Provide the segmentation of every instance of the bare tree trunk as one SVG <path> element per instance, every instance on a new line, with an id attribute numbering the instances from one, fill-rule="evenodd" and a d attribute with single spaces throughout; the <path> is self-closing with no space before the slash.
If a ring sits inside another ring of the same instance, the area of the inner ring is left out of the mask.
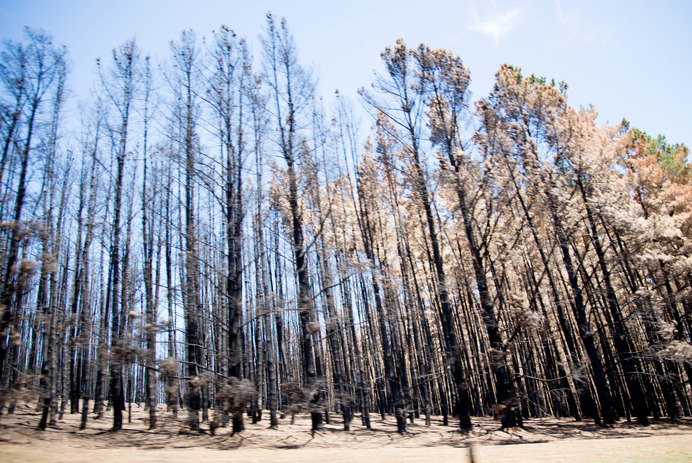
<path id="1" fill-rule="evenodd" d="M 279 402 L 278 362 L 271 321 L 273 311 L 276 307 L 276 296 L 271 295 L 266 246 L 264 238 L 264 217 L 263 160 L 263 148 L 261 142 L 261 136 L 264 130 L 263 123 L 263 109 L 262 102 L 256 92 L 252 92 L 252 112 L 255 141 L 255 153 L 256 177 L 258 195 L 255 225 L 256 255 L 257 298 L 262 322 L 262 330 L 264 335 L 262 343 L 264 351 L 263 355 L 266 363 L 267 391 L 267 405 L 270 415 L 270 429 L 278 429 L 279 424 L 277 413 Z"/>
<path id="2" fill-rule="evenodd" d="M 149 100 L 151 92 L 151 74 L 148 56 L 146 60 L 145 79 L 144 122 L 143 145 L 142 204 L 142 234 L 144 262 L 143 276 L 145 288 L 146 320 L 145 330 L 146 348 L 146 406 L 149 412 L 149 429 L 155 429 L 157 425 L 156 407 L 157 403 L 156 396 L 156 349 L 157 317 L 154 293 L 153 270 L 153 262 L 155 227 L 149 220 L 149 208 L 155 213 L 154 207 L 156 203 L 157 183 L 157 176 L 153 175 L 153 182 L 148 176 L 148 156 Z M 153 187 L 150 195 L 148 193 L 150 182 Z"/>
<path id="3" fill-rule="evenodd" d="M 121 246 L 120 242 L 121 226 L 121 213 L 123 198 L 123 183 L 125 172 L 125 162 L 127 154 L 127 141 L 131 107 L 134 97 L 138 60 L 139 54 L 134 41 L 128 41 L 121 48 L 114 51 L 114 63 L 116 80 L 115 84 L 119 89 L 121 94 L 113 96 L 122 100 L 113 100 L 120 115 L 119 126 L 115 136 L 117 142 L 116 155 L 115 196 L 114 195 L 112 234 L 110 252 L 110 263 L 111 281 L 109 294 L 111 315 L 110 395 L 113 408 L 113 431 L 118 431 L 122 429 L 122 413 L 125 408 L 125 394 L 123 381 L 124 355 L 126 347 L 123 337 L 126 331 L 124 324 L 126 317 L 124 307 L 125 301 L 121 299 L 124 292 L 126 263 L 125 267 L 121 268 Z"/>
<path id="4" fill-rule="evenodd" d="M 278 29 L 270 13 L 267 17 L 267 30 L 264 38 L 265 58 L 268 65 L 268 76 L 275 105 L 276 124 L 280 135 L 279 148 L 287 166 L 288 196 L 288 209 L 295 270 L 297 274 L 298 288 L 297 295 L 300 326 L 300 348 L 304 385 L 311 395 L 309 407 L 311 412 L 312 432 L 322 429 L 322 399 L 315 360 L 315 350 L 313 344 L 313 335 L 317 332 L 313 314 L 313 307 L 310 294 L 310 281 L 307 265 L 302 216 L 299 208 L 298 185 L 295 163 L 298 155 L 297 126 L 301 111 L 312 97 L 312 83 L 296 62 L 292 35 L 291 37 L 284 20 Z"/>
<path id="5" fill-rule="evenodd" d="M 197 62 L 196 37 L 192 31 L 182 31 L 179 43 L 172 43 L 171 47 L 177 69 L 176 91 L 179 98 L 179 105 L 178 123 L 180 127 L 180 148 L 184 165 L 184 247 L 185 251 L 184 266 L 184 307 L 186 350 L 186 373 L 188 386 L 185 398 L 188 410 L 188 427 L 194 431 L 200 431 L 199 413 L 202 403 L 201 391 L 204 381 L 201 376 L 203 364 L 200 324 L 200 318 L 203 314 L 203 308 L 200 282 L 201 278 L 195 214 L 195 192 L 194 188 L 197 150 L 196 127 L 195 75 Z"/>
<path id="6" fill-rule="evenodd" d="M 646 400 L 646 395 L 644 391 L 635 366 L 631 351 L 628 345 L 628 333 L 618 305 L 616 294 L 610 278 L 610 273 L 605 258 L 605 254 L 600 241 L 593 212 L 589 204 L 586 189 L 581 178 L 578 178 L 577 184 L 581 193 L 587 215 L 590 237 L 598 258 L 598 262 L 606 289 L 607 304 L 610 314 L 613 319 L 614 344 L 624 371 L 627 387 L 632 397 L 632 406 L 640 424 L 649 424 L 648 417 L 650 410 Z"/>
<path id="7" fill-rule="evenodd" d="M 580 335 L 592 368 L 594 381 L 601 408 L 601 414 L 604 425 L 614 425 L 616 417 L 611 394 L 608 388 L 602 362 L 593 337 L 593 333 L 589 325 L 583 295 L 571 257 L 567 240 L 555 206 L 553 206 L 552 215 L 555 229 L 565 268 L 572 293 L 573 305 Z M 593 416 L 597 423 L 601 420 L 598 416 Z"/>

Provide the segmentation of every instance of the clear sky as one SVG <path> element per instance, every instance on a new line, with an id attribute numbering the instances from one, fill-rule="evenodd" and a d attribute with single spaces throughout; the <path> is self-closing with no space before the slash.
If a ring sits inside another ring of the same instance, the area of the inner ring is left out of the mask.
<path id="1" fill-rule="evenodd" d="M 495 72 L 503 62 L 521 66 L 525 74 L 534 74 L 568 82 L 570 103 L 576 107 L 593 104 L 599 112 L 601 122 L 619 123 L 623 117 L 652 135 L 664 133 L 670 142 L 682 142 L 692 147 L 692 27 L 692 0 L 619 0 L 522 0 L 510 1 L 454 0 L 354 0 L 339 2 L 304 0 L 205 0 L 189 1 L 165 0 L 0 0 L 0 37 L 20 39 L 23 26 L 42 27 L 52 33 L 56 42 L 67 46 L 72 60 L 72 90 L 81 95 L 95 80 L 95 58 L 109 58 L 111 49 L 134 37 L 143 52 L 157 59 L 166 58 L 169 44 L 184 29 L 193 28 L 201 38 L 224 23 L 249 42 L 255 55 L 260 53 L 257 38 L 264 25 L 266 11 L 286 18 L 296 40 L 301 63 L 314 69 L 319 79 L 319 91 L 328 100 L 336 87 L 357 102 L 356 88 L 369 85 L 381 51 L 401 36 L 411 48 L 423 42 L 432 48 L 450 48 L 471 69 L 473 99 L 485 96 L 492 87 Z"/>

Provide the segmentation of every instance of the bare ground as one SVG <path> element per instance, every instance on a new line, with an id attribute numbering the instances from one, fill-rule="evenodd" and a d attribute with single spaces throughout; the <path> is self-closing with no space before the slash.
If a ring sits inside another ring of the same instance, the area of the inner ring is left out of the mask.
<path id="1" fill-rule="evenodd" d="M 372 430 L 363 428 L 358 417 L 352 424 L 352 431 L 344 433 L 339 416 L 334 416 L 323 432 L 311 436 L 308 416 L 298 416 L 293 426 L 288 416 L 281 420 L 279 430 L 270 430 L 266 419 L 256 424 L 246 421 L 246 432 L 231 437 L 229 428 L 219 428 L 214 436 L 208 433 L 192 435 L 180 432 L 182 421 L 175 420 L 160 407 L 158 430 L 149 431 L 145 421 L 145 412 L 134 405 L 132 423 L 125 423 L 122 431 L 115 433 L 109 431 L 112 423 L 109 414 L 105 421 L 93 420 L 91 413 L 87 430 L 79 431 L 79 415 L 65 414 L 64 419 L 44 432 L 36 429 L 40 416 L 29 405 L 19 405 L 14 414 L 0 416 L 0 462 L 119 462 L 162 461 L 181 462 L 198 461 L 211 462 L 235 460 L 250 462 L 278 462 L 301 461 L 307 462 L 384 461 L 408 462 L 419 461 L 468 461 L 471 451 L 476 462 L 529 462 L 570 461 L 609 462 L 692 461 L 692 420 L 686 419 L 673 423 L 663 420 L 646 427 L 623 422 L 612 428 L 601 428 L 590 423 L 548 418 L 527 420 L 524 428 L 508 432 L 498 431 L 499 423 L 488 418 L 475 418 L 472 434 L 462 436 L 453 426 L 443 427 L 439 418 L 428 427 L 421 418 L 410 426 L 408 435 L 398 435 L 393 418 L 383 421 L 373 415 Z"/>

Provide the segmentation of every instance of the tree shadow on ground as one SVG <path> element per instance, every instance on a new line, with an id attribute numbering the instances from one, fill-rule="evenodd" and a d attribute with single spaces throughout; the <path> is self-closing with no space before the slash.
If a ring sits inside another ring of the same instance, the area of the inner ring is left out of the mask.
<path id="1" fill-rule="evenodd" d="M 692 432 L 692 418 L 685 418 L 677 421 L 655 420 L 648 427 L 629 422 L 621 422 L 612 427 L 602 427 L 591 423 L 560 419 L 540 418 L 526 420 L 524 428 L 500 430 L 500 423 L 490 418 L 475 418 L 472 431 L 463 435 L 455 426 L 442 426 L 441 420 L 434 420 L 430 427 L 421 422 L 409 425 L 409 433 L 398 434 L 394 419 L 372 420 L 372 429 L 365 429 L 358 420 L 354 420 L 349 431 L 344 431 L 337 420 L 319 432 L 311 434 L 309 416 L 301 416 L 295 424 L 281 423 L 278 430 L 270 430 L 267 422 L 247 423 L 245 432 L 232 435 L 229 428 L 218 428 L 214 436 L 210 432 L 194 433 L 185 430 L 184 421 L 161 412 L 156 430 L 149 430 L 144 418 L 139 418 L 124 424 L 123 430 L 116 432 L 110 431 L 110 420 L 90 420 L 87 429 L 79 430 L 79 416 L 65 414 L 65 420 L 43 432 L 36 429 L 40 415 L 28 408 L 14 414 L 0 416 L 0 441 L 4 444 L 23 444 L 61 442 L 73 447 L 102 449 L 131 448 L 146 450 L 206 448 L 221 450 L 233 450 L 241 448 L 259 448 L 271 450 L 291 450 L 303 448 L 379 448 L 388 446 L 407 447 L 431 447 L 444 446 L 456 448 L 467 448 L 471 445 L 506 445 L 548 442 L 567 439 L 602 439 L 688 433 Z"/>

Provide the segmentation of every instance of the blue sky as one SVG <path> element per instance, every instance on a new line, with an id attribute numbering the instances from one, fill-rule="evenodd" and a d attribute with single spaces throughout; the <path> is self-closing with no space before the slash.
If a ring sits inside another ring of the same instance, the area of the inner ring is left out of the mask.
<path id="1" fill-rule="evenodd" d="M 42 27 L 53 34 L 56 42 L 67 45 L 72 61 L 72 90 L 82 96 L 95 80 L 95 58 L 108 58 L 112 48 L 134 37 L 142 50 L 158 60 L 167 57 L 168 43 L 186 28 L 193 28 L 201 38 L 224 23 L 248 40 L 255 55 L 260 53 L 257 39 L 269 10 L 277 17 L 285 16 L 297 42 L 301 63 L 312 67 L 319 78 L 321 94 L 328 100 L 336 88 L 356 101 L 356 89 L 370 84 L 373 71 L 379 67 L 379 53 L 401 36 L 411 48 L 422 42 L 433 48 L 451 49 L 471 69 L 473 99 L 487 95 L 492 86 L 495 72 L 503 62 L 521 66 L 525 72 L 568 82 L 570 103 L 576 107 L 593 104 L 599 112 L 601 122 L 618 123 L 624 117 L 650 134 L 664 133 L 671 142 L 682 142 L 692 147 L 692 50 L 692 1 L 523 0 L 512 1 L 364 0 L 334 3 L 325 1 L 200 0 L 196 1 L 154 0 L 0 0 L 0 37 L 20 39 L 23 26 Z"/>

